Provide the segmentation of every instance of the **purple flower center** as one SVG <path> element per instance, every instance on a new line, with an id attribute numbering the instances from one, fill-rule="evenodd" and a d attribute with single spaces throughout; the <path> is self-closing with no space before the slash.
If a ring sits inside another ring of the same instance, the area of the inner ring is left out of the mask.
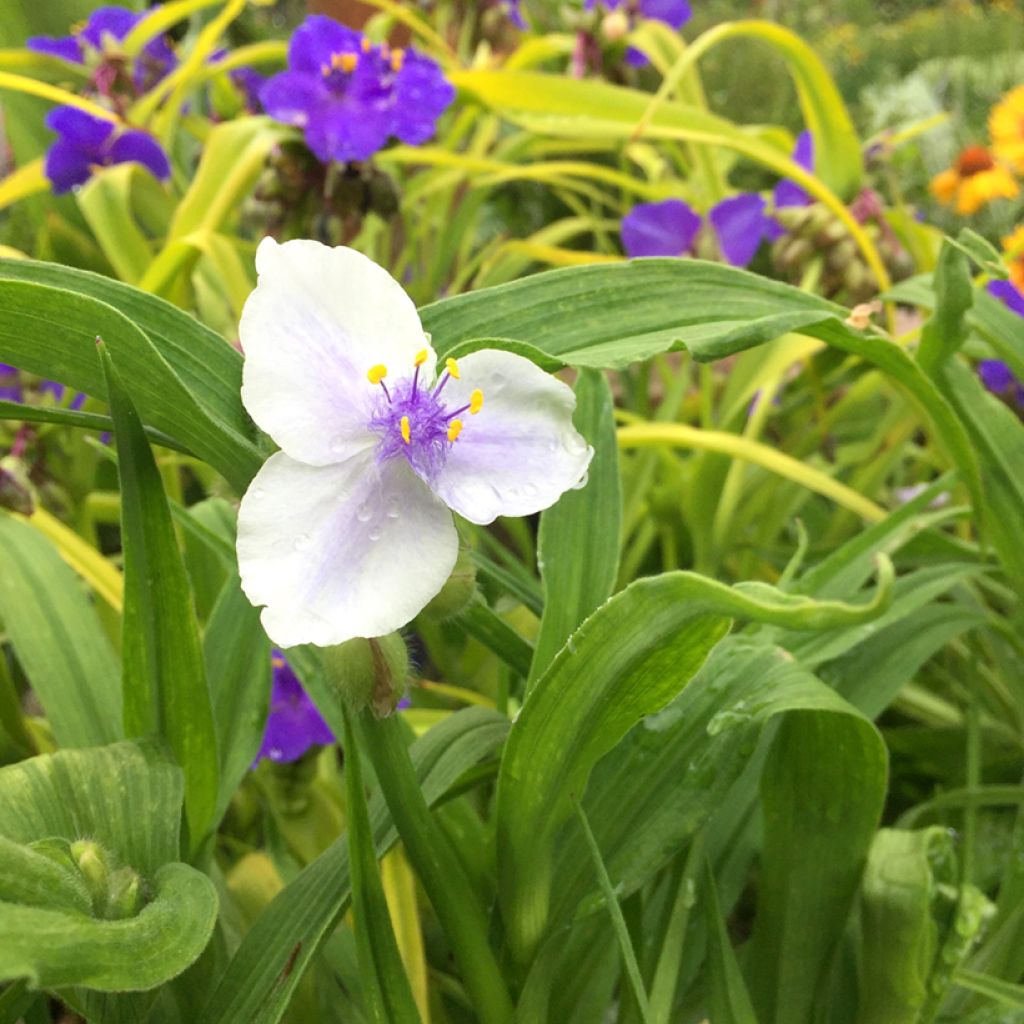
<path id="1" fill-rule="evenodd" d="M 379 385 L 381 392 L 372 412 L 369 427 L 381 437 L 375 454 L 379 464 L 402 455 L 421 478 L 431 483 L 435 481 L 443 468 L 449 452 L 463 429 L 462 415 L 468 411 L 471 416 L 477 414 L 483 405 L 483 393 L 478 389 L 472 392 L 469 402 L 452 410 L 444 400 L 443 393 L 448 380 L 459 377 L 458 365 L 451 359 L 447 360 L 447 369 L 435 387 L 421 377 L 420 370 L 428 355 L 424 349 L 416 356 L 414 375 L 399 380 L 390 387 L 385 383 L 386 369 L 383 365 L 374 366 L 367 375 L 371 383 Z"/>

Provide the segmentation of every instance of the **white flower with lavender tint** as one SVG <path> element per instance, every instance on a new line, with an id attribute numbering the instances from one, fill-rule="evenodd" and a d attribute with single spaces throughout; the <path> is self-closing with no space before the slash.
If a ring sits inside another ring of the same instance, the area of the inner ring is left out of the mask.
<path id="1" fill-rule="evenodd" d="M 302 240 L 279 243 L 265 238 L 256 254 L 259 281 L 244 309 L 239 332 L 245 354 L 242 399 L 252 418 L 280 445 L 254 479 L 240 505 L 237 550 L 243 588 L 253 604 L 265 607 L 261 618 L 268 635 L 283 648 L 306 642 L 327 647 L 353 638 L 381 636 L 407 623 L 439 592 L 455 564 L 459 543 L 451 511 L 478 525 L 502 516 L 524 516 L 546 508 L 583 479 L 593 452 L 571 422 L 576 399 L 571 389 L 522 357 L 500 350 L 482 350 L 445 364 L 440 374 L 412 301 L 388 273 L 355 250 Z"/>

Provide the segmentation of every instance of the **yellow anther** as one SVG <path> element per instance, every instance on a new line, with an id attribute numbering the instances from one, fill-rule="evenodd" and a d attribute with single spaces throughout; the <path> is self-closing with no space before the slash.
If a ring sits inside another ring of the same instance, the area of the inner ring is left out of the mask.
<path id="1" fill-rule="evenodd" d="M 446 368 L 449 375 L 455 379 L 460 379 L 460 374 L 456 360 L 449 357 L 446 361 Z"/>
<path id="2" fill-rule="evenodd" d="M 383 378 L 387 376 L 387 370 L 385 364 L 376 364 L 367 371 L 367 379 L 373 384 L 379 384 Z"/>
<path id="3" fill-rule="evenodd" d="M 403 66 L 405 57 L 404 51 L 401 49 L 396 49 L 391 53 L 390 66 L 394 72 L 400 72 Z"/>
<path id="4" fill-rule="evenodd" d="M 470 396 L 469 407 L 470 414 L 475 415 L 480 411 L 483 405 L 483 392 L 479 389 L 474 389 Z"/>
<path id="5" fill-rule="evenodd" d="M 361 48 L 364 53 L 369 53 L 372 48 L 372 44 L 368 37 L 363 36 L 361 40 Z"/>
<path id="6" fill-rule="evenodd" d="M 346 73 L 350 73 L 355 70 L 359 60 L 359 54 L 351 52 L 343 52 L 333 54 L 331 60 L 332 67 L 340 70 Z"/>
<path id="7" fill-rule="evenodd" d="M 427 361 L 429 354 L 429 350 L 425 348 L 417 353 L 413 361 L 416 367 L 422 366 Z"/>
<path id="8" fill-rule="evenodd" d="M 460 419 L 455 419 L 450 422 L 447 433 L 448 440 L 453 443 L 459 436 L 463 428 L 463 423 Z"/>
<path id="9" fill-rule="evenodd" d="M 409 416 L 402 416 L 400 422 L 400 429 L 403 440 L 407 445 L 411 444 L 411 438 Z"/>

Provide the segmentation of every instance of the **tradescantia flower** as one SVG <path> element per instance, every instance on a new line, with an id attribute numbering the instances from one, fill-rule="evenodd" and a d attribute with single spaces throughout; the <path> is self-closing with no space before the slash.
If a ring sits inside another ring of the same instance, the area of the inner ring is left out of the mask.
<path id="1" fill-rule="evenodd" d="M 139 162 L 159 179 L 168 179 L 170 172 L 169 161 L 159 144 L 145 132 L 134 130 L 119 130 L 115 122 L 90 115 L 75 107 L 65 106 L 53 109 L 45 119 L 46 126 L 57 133 L 58 137 L 47 153 L 44 165 L 45 174 L 52 184 L 54 192 L 60 194 L 86 182 L 97 168 L 128 162 Z"/>
<path id="2" fill-rule="evenodd" d="M 691 253 L 701 224 L 701 217 L 686 203 L 676 198 L 663 201 L 636 205 L 623 219 L 621 227 L 621 237 L 626 254 L 630 257 L 679 256 Z"/>
<path id="3" fill-rule="evenodd" d="M 770 214 L 768 202 L 759 193 L 741 193 L 717 203 L 709 212 L 709 219 L 718 237 L 723 256 L 731 264 L 744 267 L 749 265 L 762 241 L 775 241 L 783 235 L 783 229 Z M 774 187 L 772 209 L 809 205 L 812 199 L 798 184 L 784 178 Z M 795 164 L 812 173 L 814 160 L 813 138 L 808 130 L 798 136 L 792 155 Z"/>
<path id="4" fill-rule="evenodd" d="M 288 70 L 272 77 L 261 90 L 260 98 L 266 111 L 277 120 L 303 128 L 307 144 L 322 162 L 367 160 L 393 137 L 410 144 L 421 144 L 433 135 L 437 119 L 454 98 L 454 90 L 434 61 L 413 50 L 390 49 L 387 45 L 372 45 L 367 38 L 323 15 L 309 16 L 291 37 L 288 54 Z"/>
<path id="5" fill-rule="evenodd" d="M 237 548 L 242 587 L 253 604 L 265 607 L 261 618 L 268 635 L 282 648 L 305 642 L 328 646 L 357 637 L 380 637 L 407 623 L 441 590 L 456 561 L 459 543 L 451 511 L 479 525 L 499 517 L 528 515 L 552 505 L 565 490 L 580 485 L 593 452 L 572 425 L 574 392 L 531 362 L 506 351 L 484 350 L 445 363 L 441 375 L 412 301 L 387 272 L 353 249 L 297 239 L 280 245 L 268 237 L 257 249 L 258 283 L 243 311 L 239 333 L 245 354 L 242 399 L 253 419 L 280 445 L 253 480 L 240 505 Z"/>
<path id="6" fill-rule="evenodd" d="M 260 749 L 253 765 L 265 758 L 277 762 L 291 762 L 297 760 L 314 745 L 328 745 L 335 742 L 334 735 L 305 691 L 280 650 L 274 649 L 272 653 L 272 687 L 269 713 Z"/>
<path id="7" fill-rule="evenodd" d="M 66 37 L 37 36 L 29 38 L 26 43 L 28 49 L 58 57 L 68 61 L 96 67 L 99 79 L 105 77 L 99 67 L 106 65 L 111 73 L 116 72 L 116 64 L 123 62 L 120 44 L 145 15 L 120 6 L 105 6 L 94 11 L 86 22 Z M 136 89 L 143 91 L 150 89 L 176 66 L 176 56 L 161 34 L 148 41 L 135 61 L 131 78 Z M 105 92 L 105 82 L 96 81 L 101 92 Z"/>

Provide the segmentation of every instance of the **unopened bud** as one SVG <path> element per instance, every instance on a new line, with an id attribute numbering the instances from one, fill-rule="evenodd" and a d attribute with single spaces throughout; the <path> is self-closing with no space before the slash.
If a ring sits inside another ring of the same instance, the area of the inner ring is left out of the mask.
<path id="1" fill-rule="evenodd" d="M 95 906 L 102 905 L 107 889 L 110 874 L 109 861 L 106 853 L 98 843 L 90 840 L 78 840 L 70 844 L 70 853 L 90 892 Z"/>
<path id="2" fill-rule="evenodd" d="M 369 706 L 378 717 L 385 717 L 393 711 L 404 693 L 409 671 L 409 657 L 405 642 L 399 633 L 395 632 L 385 636 L 365 639 L 357 638 L 324 650 L 324 666 L 327 679 L 336 692 L 355 712 Z"/>
<path id="3" fill-rule="evenodd" d="M 434 621 L 443 621 L 451 618 L 463 610 L 470 602 L 476 594 L 476 569 L 468 549 L 460 548 L 457 560 L 451 574 L 439 593 L 427 604 L 420 614 L 423 618 Z"/>
<path id="4" fill-rule="evenodd" d="M 607 41 L 613 43 L 617 42 L 624 38 L 630 28 L 628 14 L 620 8 L 609 12 L 602 20 L 601 29 L 602 34 Z"/>
<path id="5" fill-rule="evenodd" d="M 121 920 L 135 916 L 141 908 L 143 901 L 141 878 L 131 867 L 123 867 L 112 873 L 108 883 L 106 904 L 101 915 L 108 920 Z"/>

